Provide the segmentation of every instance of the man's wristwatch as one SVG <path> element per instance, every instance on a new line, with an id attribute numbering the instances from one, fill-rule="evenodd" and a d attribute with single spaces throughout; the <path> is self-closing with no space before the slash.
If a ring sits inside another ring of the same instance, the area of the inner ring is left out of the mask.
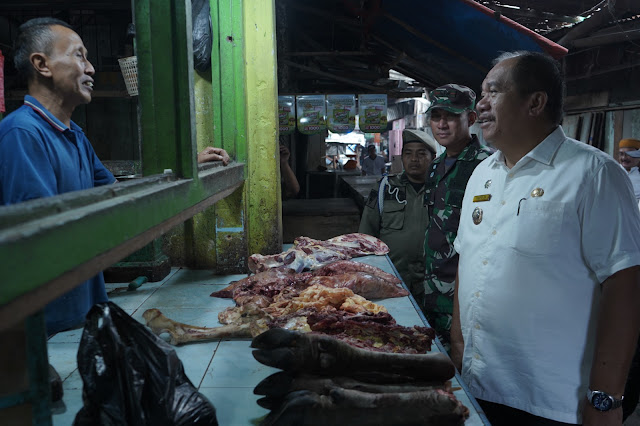
<path id="1" fill-rule="evenodd" d="M 594 391 L 588 389 L 586 395 L 588 400 L 594 408 L 600 411 L 607 411 L 621 407 L 624 396 L 620 399 L 617 399 L 610 395 L 605 392 L 596 390 Z"/>

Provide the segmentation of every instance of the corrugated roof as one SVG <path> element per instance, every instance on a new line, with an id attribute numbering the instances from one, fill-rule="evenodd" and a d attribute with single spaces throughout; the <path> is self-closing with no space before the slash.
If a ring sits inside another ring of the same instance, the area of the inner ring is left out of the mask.
<path id="1" fill-rule="evenodd" d="M 283 64 L 291 69 L 297 86 L 293 90 L 297 92 L 313 92 L 336 93 L 342 91 L 366 93 L 379 92 L 394 97 L 406 97 L 419 96 L 422 87 L 432 88 L 452 81 L 477 88 L 491 66 L 491 61 L 503 51 L 518 50 L 545 50 L 558 57 L 566 53 L 565 49 L 509 19 L 475 2 L 468 0 L 308 0 L 303 3 L 293 0 L 281 0 L 279 25 L 286 25 L 287 40 L 286 47 L 280 56 Z M 396 70 L 416 81 L 415 85 L 389 78 L 389 70 Z"/>

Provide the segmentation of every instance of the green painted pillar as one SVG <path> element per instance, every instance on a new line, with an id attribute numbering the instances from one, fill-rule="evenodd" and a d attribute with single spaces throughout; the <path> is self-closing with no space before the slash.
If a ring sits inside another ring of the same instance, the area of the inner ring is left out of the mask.
<path id="1" fill-rule="evenodd" d="M 196 137 L 198 151 L 207 146 L 224 147 L 235 161 L 247 162 L 246 183 L 233 194 L 220 201 L 213 207 L 194 217 L 193 221 L 185 224 L 183 234 L 174 234 L 170 245 L 172 253 L 183 249 L 185 264 L 195 267 L 215 269 L 219 273 L 245 272 L 248 254 L 257 253 L 274 253 L 282 250 L 280 185 L 277 116 L 277 59 L 275 55 L 275 6 L 273 1 L 255 0 L 210 0 L 213 32 L 212 67 L 210 73 L 194 73 L 194 94 Z"/>
<path id="2" fill-rule="evenodd" d="M 186 251 L 187 264 L 192 267 L 206 269 L 216 269 L 217 265 L 216 234 L 215 230 L 216 216 L 216 210 L 213 206 L 194 216 L 185 226 L 186 244 L 192 244 L 192 249 Z M 214 130 L 212 88 L 211 70 L 203 73 L 194 71 L 194 89 L 196 136 L 197 152 L 209 146 L 221 146 L 220 142 L 214 140 Z"/>
<path id="3" fill-rule="evenodd" d="M 244 5 L 245 74 L 246 88 L 247 138 L 248 173 L 246 186 L 247 190 L 247 236 L 249 253 L 275 253 L 282 250 L 282 225 L 279 162 L 277 109 L 277 61 L 276 50 L 275 5 L 274 1 L 256 0 L 245 0 Z"/>
<path id="4" fill-rule="evenodd" d="M 246 123 L 247 117 L 245 83 L 245 52 L 243 10 L 243 0 L 210 0 L 213 35 L 212 58 L 212 110 L 214 140 L 217 146 L 222 147 L 237 161 L 247 163 L 247 150 Z M 245 273 L 248 254 L 246 210 L 246 183 L 234 193 L 219 202 L 215 206 L 215 238 L 216 268 L 218 273 Z M 245 180 L 248 175 L 245 168 Z"/>

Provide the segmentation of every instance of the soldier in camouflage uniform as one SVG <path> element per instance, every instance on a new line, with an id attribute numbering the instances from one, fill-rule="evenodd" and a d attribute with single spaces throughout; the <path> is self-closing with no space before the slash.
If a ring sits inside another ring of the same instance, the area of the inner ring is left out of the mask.
<path id="1" fill-rule="evenodd" d="M 363 211 L 359 231 L 379 238 L 390 247 L 389 256 L 404 281 L 417 300 L 421 301 L 423 294 L 424 266 L 423 248 L 425 232 L 428 220 L 428 212 L 424 202 L 424 184 L 427 172 L 434 156 L 436 142 L 425 132 L 406 129 L 403 133 L 402 159 L 404 171 L 401 175 L 392 175 L 381 179 L 371 191 Z M 383 194 L 380 199 L 379 192 Z"/>
<path id="2" fill-rule="evenodd" d="M 474 108 L 476 95 L 469 87 L 454 84 L 450 84 L 438 88 L 431 92 L 430 97 L 432 103 L 428 111 L 431 128 L 435 139 L 446 148 L 445 152 L 433 162 L 425 186 L 425 202 L 428 206 L 430 220 L 426 231 L 424 244 L 425 258 L 425 274 L 423 308 L 430 325 L 435 329 L 442 344 L 450 352 L 450 329 L 453 310 L 453 298 L 458 262 L 458 256 L 453 245 L 458 229 L 461 206 L 466 185 L 475 167 L 491 154 L 490 150 L 480 144 L 476 136 L 471 134 L 469 128 L 477 118 Z"/>

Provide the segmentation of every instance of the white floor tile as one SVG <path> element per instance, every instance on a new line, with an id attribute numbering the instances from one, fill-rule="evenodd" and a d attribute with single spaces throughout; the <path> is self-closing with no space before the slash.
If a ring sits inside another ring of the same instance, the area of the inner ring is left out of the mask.
<path id="1" fill-rule="evenodd" d="M 77 353 L 79 345 L 78 343 L 49 343 L 47 348 L 48 352 L 49 362 L 56 370 L 63 381 L 64 381 L 71 375 L 73 371 L 77 369 Z"/>
<path id="2" fill-rule="evenodd" d="M 81 409 L 83 404 L 82 399 L 82 389 L 64 389 L 64 393 L 62 401 L 55 403 L 52 408 L 52 418 L 54 426 L 71 426 L 78 411 Z"/>
<path id="3" fill-rule="evenodd" d="M 232 341 L 226 340 L 221 342 L 215 355 L 214 362 L 208 369 L 202 382 L 201 387 L 248 387 L 252 388 L 263 379 L 279 370 L 261 364 L 253 358 L 250 346 L 251 341 L 249 339 Z"/>
<path id="4" fill-rule="evenodd" d="M 216 409 L 216 415 L 219 426 L 247 426 L 259 424 L 262 418 L 267 415 L 269 411 L 259 406 L 256 401 L 263 396 L 253 395 L 253 388 L 201 388 L 200 392 L 211 401 Z M 239 419 L 248 419 L 245 421 L 239 421 Z"/>
<path id="5" fill-rule="evenodd" d="M 223 299 L 209 296 L 216 289 L 210 285 L 196 284 L 198 283 L 190 284 L 184 283 L 180 284 L 170 283 L 158 289 L 141 304 L 144 309 L 155 308 L 161 309 L 164 308 L 206 308 L 222 310 L 229 306 L 236 306 L 232 299 Z"/>

